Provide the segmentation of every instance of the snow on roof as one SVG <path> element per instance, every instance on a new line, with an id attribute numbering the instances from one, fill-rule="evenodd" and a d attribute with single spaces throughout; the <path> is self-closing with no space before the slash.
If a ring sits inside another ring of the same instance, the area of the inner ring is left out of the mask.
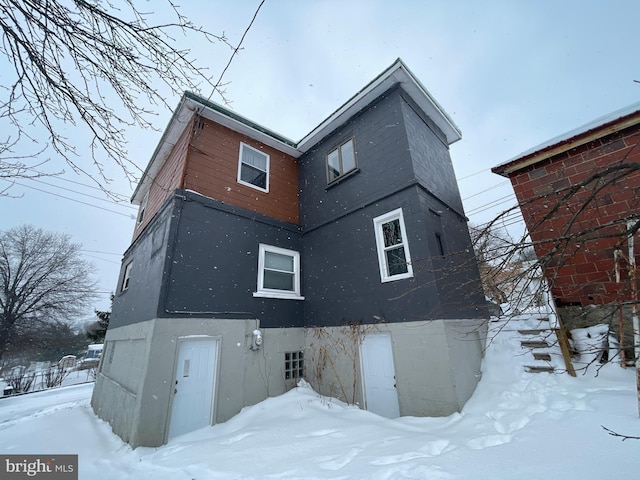
<path id="1" fill-rule="evenodd" d="M 587 133 L 601 128 L 606 125 L 611 124 L 621 119 L 629 116 L 640 111 L 640 101 L 600 117 L 579 127 L 552 138 L 538 145 L 523 152 L 507 161 L 500 164 L 493 168 L 492 171 L 500 173 L 496 171 L 503 171 L 503 167 L 548 148 L 581 136 Z"/>

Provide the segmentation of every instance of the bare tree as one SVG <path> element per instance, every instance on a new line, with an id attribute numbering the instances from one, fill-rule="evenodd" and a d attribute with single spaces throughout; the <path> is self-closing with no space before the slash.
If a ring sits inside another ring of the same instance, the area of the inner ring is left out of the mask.
<path id="1" fill-rule="evenodd" d="M 74 171 L 84 173 L 102 185 L 106 179 L 106 162 L 115 162 L 131 180 L 139 170 L 133 161 L 127 157 L 125 129 L 131 125 L 152 129 L 153 106 L 168 106 L 158 87 L 163 84 L 176 94 L 202 87 L 209 93 L 216 92 L 224 98 L 224 93 L 208 73 L 193 62 L 188 51 L 177 47 L 175 35 L 195 35 L 194 41 L 228 44 L 224 35 L 211 34 L 187 20 L 171 0 L 163 4 L 154 4 L 155 8 L 169 7 L 171 19 L 153 25 L 154 14 L 141 11 L 132 0 L 114 0 L 107 2 L 91 0 L 58 1 L 0 0 L 0 62 L 9 64 L 2 67 L 4 84 L 0 89 L 0 119 L 3 132 L 0 136 L 0 178 L 21 178 L 43 174 L 34 170 L 43 160 L 27 162 L 49 149 L 66 160 Z M 77 128 L 82 124 L 90 133 L 91 162 L 77 152 L 77 142 L 62 133 L 62 123 Z M 46 144 L 38 144 L 44 130 L 47 140 Z"/>
<path id="2" fill-rule="evenodd" d="M 524 258 L 521 252 L 514 249 L 514 243 L 507 232 L 494 227 L 487 229 L 472 225 L 468 226 L 484 292 L 494 302 L 501 304 L 509 302 L 510 298 L 521 278 L 520 273 Z"/>
<path id="3" fill-rule="evenodd" d="M 0 359 L 10 346 L 15 342 L 44 324 L 59 322 L 63 323 L 85 313 L 91 301 L 94 297 L 95 285 L 90 277 L 91 266 L 79 256 L 80 245 L 72 243 L 68 236 L 52 233 L 27 225 L 0 232 Z"/>

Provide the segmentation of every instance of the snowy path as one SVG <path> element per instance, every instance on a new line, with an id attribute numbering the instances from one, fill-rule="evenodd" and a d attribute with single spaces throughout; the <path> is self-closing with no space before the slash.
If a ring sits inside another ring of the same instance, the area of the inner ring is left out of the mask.
<path id="1" fill-rule="evenodd" d="M 68 387 L 54 391 L 0 400 L 0 453 L 79 453 L 81 479 L 165 479 L 169 480 L 242 479 L 513 479 L 563 478 L 567 480 L 613 478 L 636 478 L 640 467 L 640 440 L 621 441 L 605 433 L 601 425 L 629 435 L 640 435 L 633 371 L 608 364 L 596 377 L 593 372 L 576 378 L 560 375 L 523 373 L 523 359 L 514 336 L 505 330 L 491 345 L 483 365 L 483 379 L 462 413 L 443 418 L 404 418 L 389 420 L 332 399 L 321 398 L 306 385 L 246 409 L 230 421 L 179 437 L 162 447 L 130 449 L 111 433 L 109 426 L 95 417 L 89 405 L 92 385 Z"/>

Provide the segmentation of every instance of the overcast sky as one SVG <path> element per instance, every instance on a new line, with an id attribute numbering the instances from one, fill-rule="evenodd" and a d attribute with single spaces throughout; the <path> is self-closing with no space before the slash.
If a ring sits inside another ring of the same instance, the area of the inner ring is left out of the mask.
<path id="1" fill-rule="evenodd" d="M 467 215 L 473 223 L 482 224 L 515 202 L 508 181 L 489 172 L 491 168 L 544 141 L 640 100 L 640 40 L 640 2 L 615 0 L 436 1 L 266 0 L 244 41 L 242 51 L 235 58 L 224 76 L 230 107 L 238 113 L 297 142 L 400 56 L 461 129 L 463 138 L 450 149 Z M 46 179 L 47 184 L 24 181 L 12 188 L 13 197 L 0 198 L 0 229 L 26 223 L 69 234 L 74 241 L 82 243 L 87 259 L 93 262 L 101 294 L 95 308 L 107 308 L 109 291 L 115 291 L 121 256 L 130 243 L 136 210 L 126 205 L 107 202 L 100 191 L 80 184 L 90 184 L 86 178 L 72 174 L 67 167 L 64 179 Z M 225 33 L 233 45 L 238 43 L 258 5 L 260 0 L 212 1 L 183 0 L 182 12 L 212 33 Z M 144 169 L 172 113 L 161 110 L 156 123 L 158 131 L 129 131 L 129 157 Z M 180 46 L 190 50 L 197 63 L 218 77 L 232 53 L 226 46 L 184 43 Z M 134 188 L 114 169 L 110 189 L 129 198 Z M 47 169 L 66 168 L 53 156 Z M 156 8 L 156 2 L 148 2 L 142 9 Z M 170 96 L 168 103 L 174 107 L 179 99 Z M 212 101 L 220 102 L 220 96 L 212 95 Z"/>

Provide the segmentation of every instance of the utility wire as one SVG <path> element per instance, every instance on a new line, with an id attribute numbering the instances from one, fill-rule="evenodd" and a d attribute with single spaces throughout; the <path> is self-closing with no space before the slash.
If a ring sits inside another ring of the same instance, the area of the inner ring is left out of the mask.
<path id="1" fill-rule="evenodd" d="M 509 182 L 509 180 L 505 180 L 486 189 L 466 197 L 462 199 L 463 201 L 474 197 L 486 192 L 502 186 Z"/>
<path id="2" fill-rule="evenodd" d="M 26 169 L 34 172 L 44 177 L 53 178 L 57 180 L 61 180 L 66 182 L 71 183 L 84 187 L 100 191 L 101 192 L 105 192 L 105 189 L 97 186 L 84 183 L 65 178 L 56 174 L 47 174 L 40 171 L 34 168 L 30 167 L 26 167 Z M 109 191 L 110 195 L 121 198 L 123 202 L 129 202 L 129 196 L 122 194 Z"/>
<path id="3" fill-rule="evenodd" d="M 238 52 L 245 38 L 252 26 L 261 8 L 266 0 L 262 0 L 256 10 L 251 21 L 242 36 L 237 46 L 234 50 L 227 64 L 223 70 L 216 84 L 216 86 L 209 96 L 207 100 L 209 101 L 213 95 L 215 91 L 221 83 L 225 73 L 231 64 L 234 58 Z"/>
<path id="4" fill-rule="evenodd" d="M 132 218 L 131 214 L 127 214 L 96 205 L 85 202 L 75 199 L 44 190 L 37 188 L 33 186 L 23 184 L 18 182 L 12 181 L 2 178 L 0 180 L 34 190 L 54 196 L 60 198 L 92 207 L 123 216 L 128 218 Z"/>
<path id="5" fill-rule="evenodd" d="M 57 188 L 94 199 L 105 202 L 120 206 L 126 208 L 137 210 L 137 208 L 131 205 L 123 204 L 119 202 L 92 195 L 75 190 L 53 184 L 34 178 L 26 178 L 28 180 L 46 185 L 55 188 Z"/>
<path id="6" fill-rule="evenodd" d="M 80 252 L 96 253 L 98 254 L 113 255 L 120 256 L 123 254 L 119 253 L 107 252 L 91 250 L 81 249 Z"/>

